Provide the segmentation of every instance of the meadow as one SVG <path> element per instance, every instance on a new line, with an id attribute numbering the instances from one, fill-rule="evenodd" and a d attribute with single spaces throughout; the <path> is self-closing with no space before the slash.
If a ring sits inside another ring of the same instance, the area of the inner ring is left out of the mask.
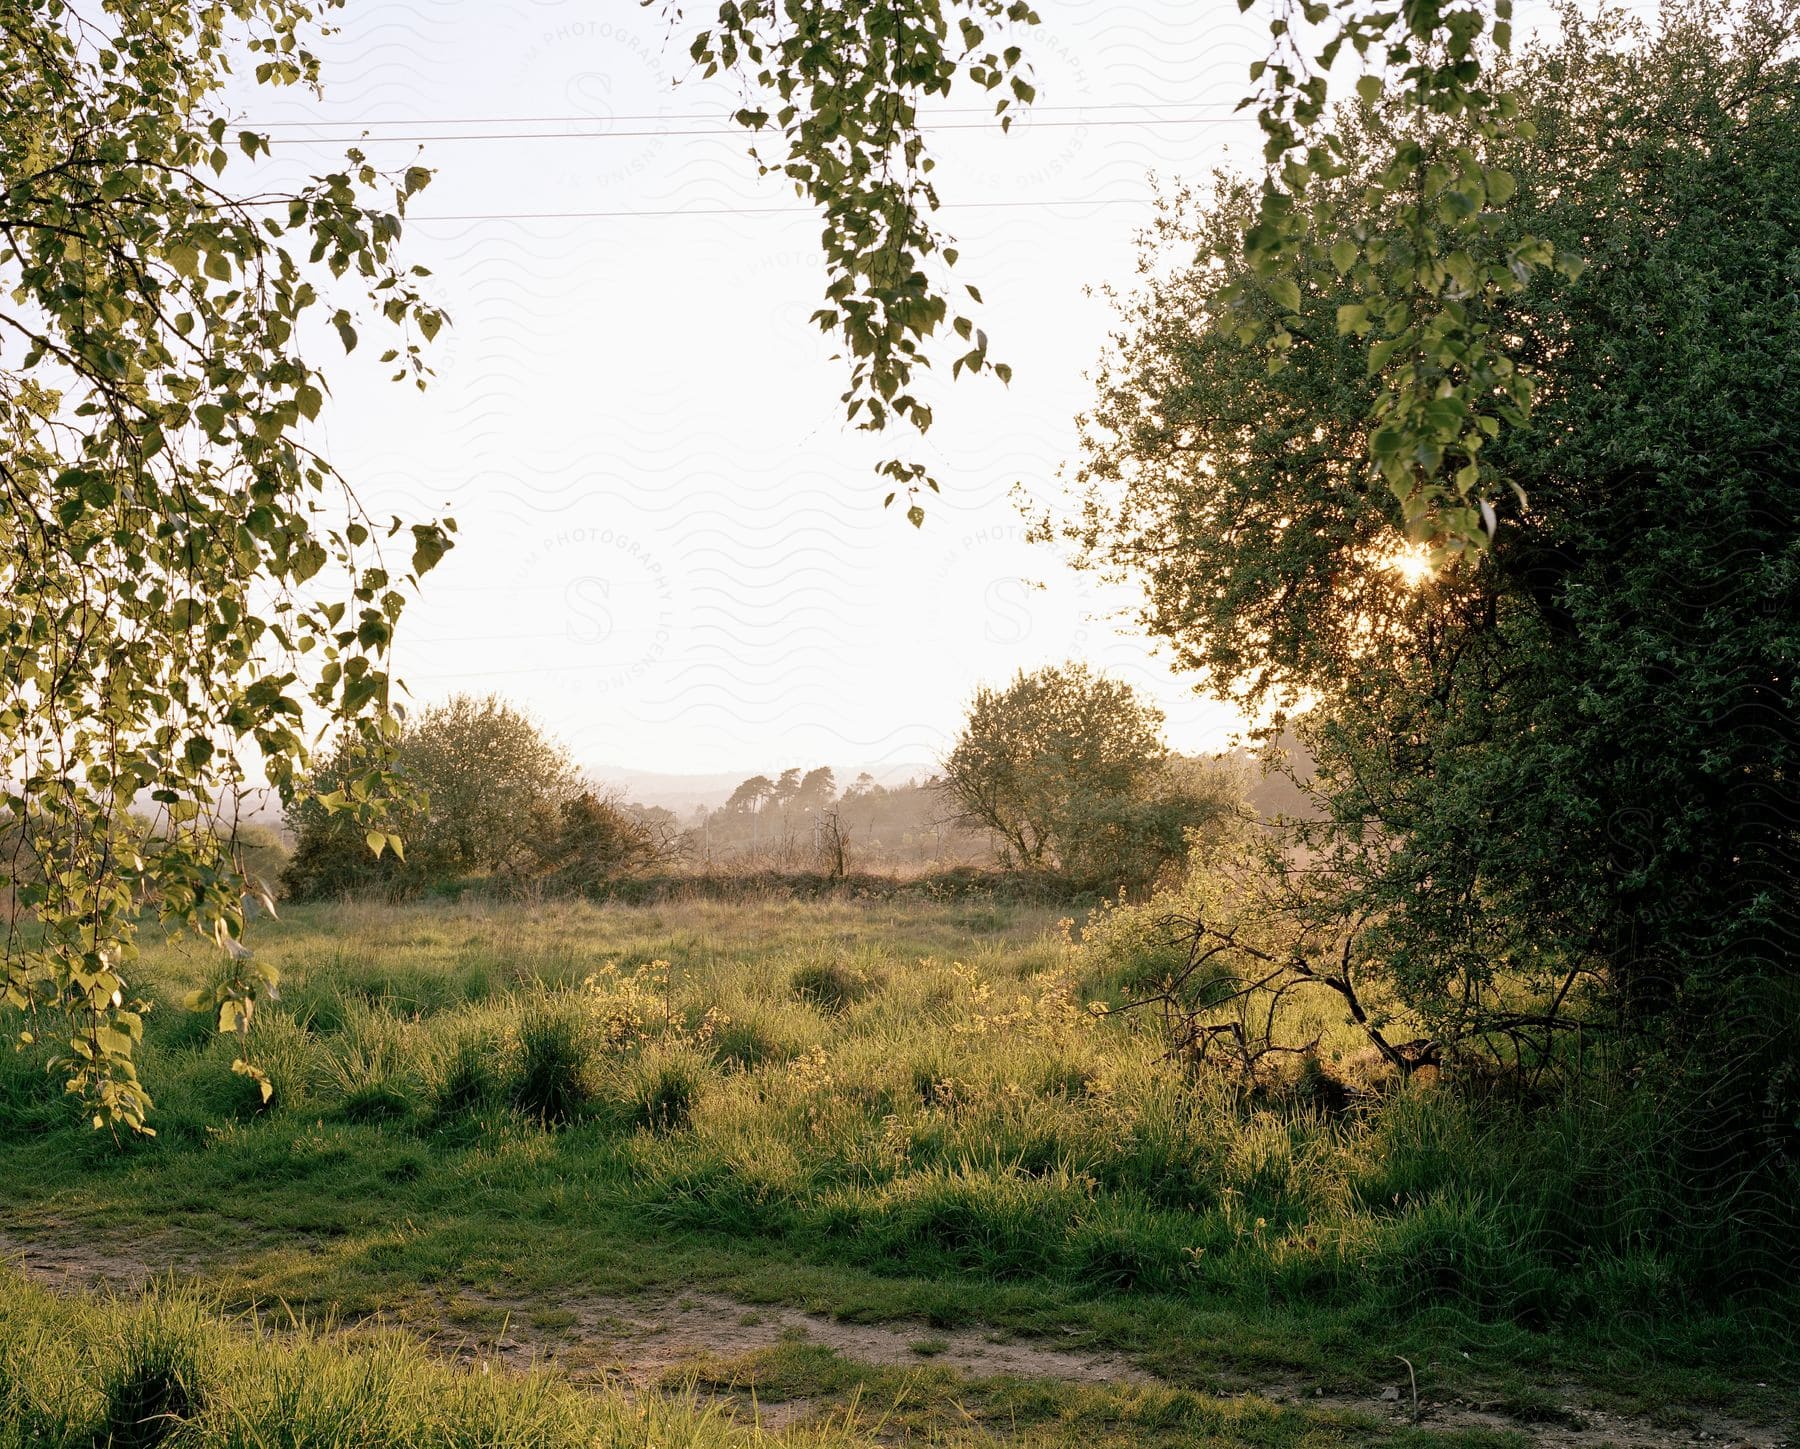
<path id="1" fill-rule="evenodd" d="M 1328 1003 L 1295 1006 L 1294 1034 L 1321 1041 L 1313 1064 L 1251 1084 L 1171 1058 L 1151 1016 L 1126 1012 L 1131 964 L 1083 939 L 1078 912 L 1012 901 L 844 896 L 802 901 L 771 895 L 629 904 L 300 905 L 251 924 L 251 943 L 282 972 L 282 998 L 257 1010 L 250 1047 L 273 1092 L 230 1070 L 234 1046 L 181 1002 L 220 968 L 201 946 L 148 949 L 137 982 L 151 1002 L 139 1068 L 157 1101 L 153 1139 L 94 1133 L 31 1051 L 0 1057 L 0 1255 L 0 1444 L 343 1444 L 1084 1443 L 1685 1442 L 1701 1433 L 1772 1444 L 1788 1434 L 1796 1372 L 1781 1306 L 1729 1295 L 1730 1244 L 1682 1232 L 1679 1174 L 1635 1145 L 1629 1111 L 1579 1092 L 1529 1105 L 1481 1099 L 1442 1081 L 1378 1079 Z"/>

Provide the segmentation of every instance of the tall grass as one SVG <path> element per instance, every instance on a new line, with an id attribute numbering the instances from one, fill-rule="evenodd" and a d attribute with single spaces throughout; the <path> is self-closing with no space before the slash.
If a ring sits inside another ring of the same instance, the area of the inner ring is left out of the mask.
<path id="1" fill-rule="evenodd" d="M 277 1088 L 268 1106 L 248 1100 L 224 1064 L 230 1048 L 198 1038 L 171 1008 L 198 964 L 173 952 L 150 961 L 146 984 L 165 1002 L 150 1014 L 142 1071 L 162 1105 L 164 1135 L 132 1149 L 139 1173 L 178 1175 L 233 1122 L 230 1150 L 296 1173 L 294 1141 L 323 1121 L 357 1124 L 430 1146 L 417 1165 L 419 1212 L 463 1212 L 461 1162 L 508 1160 L 517 1195 L 492 1210 L 548 1223 L 573 1178 L 587 1197 L 629 1202 L 645 1231 L 691 1232 L 883 1275 L 1038 1286 L 1062 1299 L 1145 1294 L 1188 1305 L 1349 1309 L 1371 1324 L 1446 1310 L 1468 1321 L 1613 1333 L 1731 1307 L 1719 1274 L 1721 1218 L 1699 1209 L 1657 1153 L 1659 1125 L 1624 1092 L 1589 1085 L 1533 1107 L 1468 1097 L 1447 1083 L 1392 1084 L 1339 1111 L 1303 1078 L 1246 1087 L 1170 1060 L 1148 1024 L 1090 1009 L 1117 996 L 1118 965 L 1082 954 L 1042 911 L 998 904 L 977 936 L 959 922 L 968 905 L 686 901 L 646 906 L 315 908 L 297 912 L 265 942 L 293 983 L 285 1002 L 259 1014 L 253 1044 Z M 15 1140 L 81 1131 L 30 1056 L 0 1059 L 0 1125 Z M 1306 1034 L 1326 1031 L 1319 1070 L 1342 1071 L 1354 1042 L 1335 1022 L 1306 1020 Z M 1793 1287 L 1764 1274 L 1755 1289 L 1772 1318 Z M 514 1150 L 539 1134 L 554 1149 Z"/>
<path id="2" fill-rule="evenodd" d="M 227 1321 L 195 1291 L 158 1285 L 134 1302 L 54 1297 L 0 1268 L 0 1449 L 270 1449 L 274 1446 L 342 1446 L 346 1449 L 500 1449 L 638 1449 L 647 1444 L 683 1449 L 763 1443 L 766 1437 L 733 1424 L 720 1408 L 659 1394 L 581 1393 L 543 1372 L 493 1374 L 458 1370 L 400 1334 L 341 1336 L 288 1327 L 276 1332 L 249 1318 Z M 850 1441 L 818 1436 L 820 1448 Z"/>

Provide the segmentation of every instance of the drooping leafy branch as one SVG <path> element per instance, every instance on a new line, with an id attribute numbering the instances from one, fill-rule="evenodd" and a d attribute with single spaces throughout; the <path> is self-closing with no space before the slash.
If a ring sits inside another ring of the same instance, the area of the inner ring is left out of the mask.
<path id="1" fill-rule="evenodd" d="M 1400 499 L 1413 532 L 1447 549 L 1481 545 L 1493 531 L 1501 480 L 1481 460 L 1483 445 L 1528 414 L 1532 382 L 1479 318 L 1479 300 L 1522 287 L 1554 255 L 1546 242 L 1528 237 L 1493 246 L 1512 180 L 1492 155 L 1523 128 L 1515 102 L 1488 84 L 1493 57 L 1509 49 L 1511 0 L 1270 0 L 1269 53 L 1251 66 L 1249 97 L 1265 136 L 1267 175 L 1258 214 L 1242 241 L 1263 286 L 1240 298 L 1239 327 L 1268 344 L 1270 369 L 1287 366 L 1301 289 L 1331 269 L 1354 277 L 1361 298 L 1339 317 L 1346 331 L 1374 335 L 1370 465 Z M 1027 31 L 1039 18 L 1023 0 L 906 0 L 845 4 L 813 0 L 726 0 L 690 51 L 707 76 L 736 70 L 758 94 L 735 118 L 755 135 L 777 134 L 780 149 L 756 155 L 765 172 L 782 173 L 822 212 L 828 300 L 813 321 L 842 340 L 850 360 L 847 414 L 873 431 L 896 419 L 924 432 L 932 412 L 914 393 L 915 369 L 931 366 L 931 344 L 947 325 L 957 338 L 951 369 L 1011 378 L 1007 365 L 990 362 L 987 337 L 952 298 L 981 301 L 976 287 L 953 287 L 938 264 L 955 264 L 956 248 L 935 222 L 938 201 L 921 127 L 922 105 L 949 95 L 958 76 L 995 98 L 1001 128 L 1033 97 Z M 1342 139 L 1331 127 L 1329 72 L 1347 47 L 1373 68 L 1357 84 L 1365 103 L 1390 86 L 1404 95 L 1411 124 L 1396 132 L 1375 184 L 1382 194 L 1378 225 L 1344 227 L 1329 203 L 1330 182 L 1342 172 Z M 924 465 L 894 458 L 879 465 L 920 524 L 919 489 L 938 487 Z"/>
<path id="2" fill-rule="evenodd" d="M 948 7 L 922 0 L 877 4 L 780 3 L 776 0 L 727 0 L 711 25 L 694 36 L 689 53 L 705 75 L 738 72 L 758 93 L 734 117 L 754 134 L 778 133 L 780 152 L 751 151 L 764 174 L 781 173 L 823 213 L 821 242 L 827 269 L 826 302 L 811 318 L 823 332 L 840 336 L 849 353 L 850 381 L 843 398 L 849 419 L 874 432 L 896 418 L 923 434 L 933 421 L 930 406 L 913 392 L 914 370 L 932 365 L 927 345 L 945 329 L 957 338 L 952 374 L 990 372 L 1006 383 L 1012 369 L 989 358 L 987 334 L 961 308 L 982 301 L 977 286 L 948 284 L 957 248 L 932 220 L 939 205 L 921 125 L 921 103 L 949 96 L 957 78 L 993 96 L 1001 129 L 1036 95 L 1022 48 L 1012 35 L 1039 22 L 1026 0 L 962 0 Z M 918 491 L 939 487 L 923 464 L 892 457 L 877 468 L 893 485 L 889 505 L 904 491 L 912 524 L 923 523 Z"/>
<path id="3" fill-rule="evenodd" d="M 308 330 L 330 325 L 349 349 L 366 312 L 397 328 L 395 377 L 424 380 L 421 346 L 443 322 L 394 253 L 407 203 L 430 179 L 421 167 L 387 178 L 352 150 L 344 167 L 282 195 L 234 191 L 228 172 L 269 150 L 265 136 L 231 129 L 220 95 L 233 57 L 251 56 L 260 84 L 317 86 L 313 9 L 291 0 L 72 7 L 59 0 L 0 0 L 0 287 L 0 866 L 5 1005 L 24 1013 L 23 1039 L 44 1041 L 97 1125 L 144 1129 L 149 1100 L 131 1062 L 141 1023 L 130 984 L 140 918 L 216 940 L 228 964 L 202 1004 L 240 1035 L 274 976 L 243 943 L 245 889 L 225 808 L 236 791 L 265 781 L 286 797 L 301 787 L 310 718 L 346 724 L 378 748 L 368 771 L 330 803 L 363 816 L 371 847 L 400 846 L 381 826 L 381 803 L 397 784 L 377 763 L 391 688 L 383 660 L 409 584 L 444 554 L 452 525 L 412 525 L 409 570 L 390 575 L 355 497 L 305 437 L 328 389 L 301 351 Z"/>
<path id="4" fill-rule="evenodd" d="M 1514 97 L 1492 83 L 1495 60 L 1511 49 L 1512 0 L 1408 0 L 1396 5 L 1361 0 L 1277 0 L 1269 24 L 1270 54 L 1250 67 L 1255 91 L 1242 105 L 1257 105 L 1267 167 L 1256 220 L 1244 234 L 1244 253 L 1263 285 L 1234 295 L 1242 337 L 1267 341 L 1271 374 L 1286 366 L 1302 310 L 1302 290 L 1337 291 L 1333 274 L 1350 279 L 1358 299 L 1337 309 L 1339 334 L 1372 338 L 1366 367 L 1376 383 L 1367 428 L 1369 461 L 1400 502 L 1408 531 L 1447 552 L 1483 546 L 1497 527 L 1496 499 L 1507 487 L 1522 506 L 1525 494 L 1484 462 L 1483 449 L 1506 427 L 1527 422 L 1534 382 L 1487 320 L 1494 299 L 1519 292 L 1545 264 L 1576 272 L 1580 264 L 1533 235 L 1502 237 L 1515 180 L 1501 162 L 1507 144 L 1528 141 L 1533 131 Z M 1369 173 L 1356 219 L 1343 217 L 1332 194 L 1349 169 L 1343 128 L 1332 124 L 1328 72 L 1347 46 L 1371 68 L 1356 82 L 1361 103 L 1371 107 L 1389 90 L 1403 118 L 1385 134 L 1381 163 Z M 1258 0 L 1237 0 L 1244 12 Z"/>

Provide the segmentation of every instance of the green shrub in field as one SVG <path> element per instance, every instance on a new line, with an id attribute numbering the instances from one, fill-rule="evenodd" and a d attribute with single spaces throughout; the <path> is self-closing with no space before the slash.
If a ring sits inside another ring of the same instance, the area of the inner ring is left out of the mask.
<path id="1" fill-rule="evenodd" d="M 659 1133 L 673 1133 L 690 1125 L 695 1105 L 710 1074 L 705 1058 L 692 1047 L 678 1046 L 647 1052 L 633 1064 L 628 1078 L 630 1093 L 630 1119 L 632 1126 Z"/>
<path id="2" fill-rule="evenodd" d="M 124 1322 L 114 1353 L 105 1361 L 101 1383 L 104 1406 L 95 1441 L 116 1449 L 148 1449 L 179 1436 L 182 1429 L 205 1409 L 210 1398 L 210 1372 L 202 1364 L 205 1348 L 190 1301 L 152 1297 L 145 1310 Z"/>
<path id="3" fill-rule="evenodd" d="M 343 1029 L 332 1038 L 324 1050 L 322 1073 L 324 1092 L 334 1114 L 349 1122 L 369 1122 L 408 1117 L 418 1108 L 423 1094 L 421 1046 L 417 1024 L 399 1019 L 384 1010 L 353 1001 L 346 1003 Z"/>
<path id="4" fill-rule="evenodd" d="M 734 1070 L 751 1070 L 769 1063 L 787 1060 L 794 1054 L 776 1035 L 759 1021 L 734 1015 L 714 1033 L 712 1045 L 715 1058 L 723 1065 Z"/>

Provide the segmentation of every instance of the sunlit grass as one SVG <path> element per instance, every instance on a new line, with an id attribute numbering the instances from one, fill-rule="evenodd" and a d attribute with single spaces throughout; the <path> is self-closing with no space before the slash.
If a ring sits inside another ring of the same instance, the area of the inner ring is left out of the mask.
<path id="1" fill-rule="evenodd" d="M 51 1076 L 28 1053 L 0 1060 L 0 1159 L 19 1231 L 83 1231 L 202 1254 L 225 1297 L 433 1324 L 458 1291 L 559 1295 L 694 1287 L 868 1317 L 1071 1331 L 1181 1384 L 1212 1388 L 1298 1374 L 1362 1382 L 1405 1353 L 1439 1363 L 1434 1389 L 1556 1369 L 1718 1396 L 1752 1364 L 1773 1373 L 1781 1337 L 1708 1296 L 1677 1241 L 1656 1226 L 1679 1204 L 1679 1175 L 1633 1145 L 1649 1139 L 1627 1110 L 1577 1094 L 1526 1112 L 1431 1085 L 1385 1086 L 1341 1113 L 1277 1079 L 1250 1085 L 1170 1059 L 1151 1019 L 1094 1013 L 1126 994 L 1119 966 L 1074 943 L 1049 908 L 966 902 L 764 899 L 628 905 L 296 907 L 252 940 L 283 971 L 283 998 L 259 1012 L 251 1049 L 275 1088 L 270 1104 L 228 1067 L 232 1050 L 178 1004 L 215 963 L 195 949 L 151 949 L 135 984 L 152 997 L 141 1071 L 159 1103 L 158 1137 L 117 1148 L 81 1127 Z M 1297 1003 L 1289 1033 L 1319 1042 L 1323 1070 L 1352 1073 L 1360 1038 L 1326 1003 Z"/>

